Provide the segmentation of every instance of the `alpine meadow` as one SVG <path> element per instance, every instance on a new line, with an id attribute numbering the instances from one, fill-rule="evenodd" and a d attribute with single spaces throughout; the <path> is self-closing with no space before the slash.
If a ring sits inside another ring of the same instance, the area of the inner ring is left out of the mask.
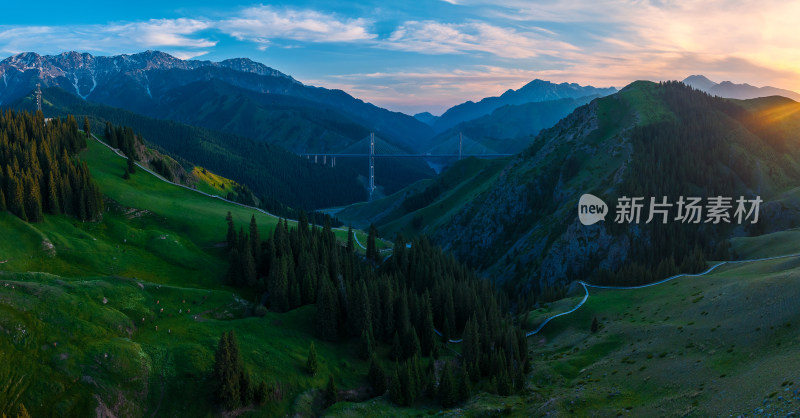
<path id="1" fill-rule="evenodd" d="M 739 416 L 790 417 L 800 413 L 800 69 L 800 38 L 791 19 L 800 9 L 788 2 L 518 1 L 340 2 L 201 2 L 143 2 L 135 7 L 93 2 L 77 5 L 51 1 L 10 4 L 0 25 L 0 411 L 2 417 L 106 417 Z"/>

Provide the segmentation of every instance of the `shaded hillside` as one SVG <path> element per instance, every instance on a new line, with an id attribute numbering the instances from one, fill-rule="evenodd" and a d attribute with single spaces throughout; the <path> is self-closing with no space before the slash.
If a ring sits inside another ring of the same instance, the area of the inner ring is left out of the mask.
<path id="1" fill-rule="evenodd" d="M 44 90 L 44 112 L 47 117 L 71 113 L 91 116 L 98 119 L 95 125 L 99 131 L 100 120 L 109 121 L 116 125 L 130 126 L 151 145 L 188 163 L 185 169 L 191 170 L 193 165 L 200 165 L 222 176 L 248 186 L 261 199 L 270 205 L 284 204 L 293 207 L 312 208 L 325 207 L 356 202 L 364 199 L 366 195 L 364 189 L 356 179 L 357 174 L 346 169 L 337 169 L 315 164 L 273 145 L 230 134 L 218 132 L 174 122 L 154 119 L 123 110 L 84 101 L 60 89 L 55 88 Z M 28 97 L 18 102 L 17 106 L 27 109 L 34 107 L 32 99 Z"/>
<path id="2" fill-rule="evenodd" d="M 697 266 L 696 257 L 717 259 L 731 256 L 725 243 L 729 236 L 758 233 L 767 225 L 793 223 L 792 212 L 774 201 L 800 179 L 798 137 L 787 127 L 797 123 L 798 113 L 771 121 L 737 103 L 709 96 L 678 83 L 658 84 L 637 81 L 617 94 L 599 99 L 577 109 L 554 127 L 543 131 L 529 148 L 507 166 L 492 186 L 471 202 L 435 234 L 436 239 L 459 256 L 502 280 L 554 296 L 554 289 L 574 279 L 617 280 L 645 280 L 676 269 Z M 680 196 L 761 196 L 764 200 L 761 223 L 752 227 L 667 225 L 643 224 L 647 212 L 639 225 L 616 225 L 611 215 L 605 222 L 586 227 L 577 222 L 577 200 L 584 192 L 600 196 L 613 208 L 619 196 L 667 196 L 672 203 Z M 618 270 L 622 265 L 635 266 L 634 270 Z M 766 113 L 776 108 L 766 104 Z"/>
<path id="3" fill-rule="evenodd" d="M 495 110 L 503 106 L 555 100 L 565 98 L 577 98 L 595 95 L 602 96 L 616 92 L 616 88 L 597 88 L 590 86 L 583 86 L 573 83 L 565 83 L 557 84 L 542 80 L 536 79 L 517 90 L 508 90 L 499 97 L 488 97 L 476 102 L 469 101 L 452 107 L 434 121 L 433 127 L 436 132 L 442 132 L 460 123 L 490 114 Z"/>
<path id="4" fill-rule="evenodd" d="M 458 136 L 461 132 L 470 142 L 464 149 L 464 153 L 497 153 L 502 154 L 519 152 L 530 145 L 536 135 L 543 129 L 551 127 L 578 107 L 588 103 L 597 96 L 579 97 L 528 103 L 517 105 L 506 105 L 496 109 L 491 114 L 463 122 L 433 138 L 429 152 L 434 153 L 444 150 L 454 151 L 458 149 Z"/>

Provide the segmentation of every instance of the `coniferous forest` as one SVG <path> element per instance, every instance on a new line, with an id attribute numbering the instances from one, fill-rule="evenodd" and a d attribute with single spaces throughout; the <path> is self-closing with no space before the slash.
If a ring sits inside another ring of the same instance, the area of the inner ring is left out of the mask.
<path id="1" fill-rule="evenodd" d="M 228 216 L 227 242 L 230 262 L 226 280 L 231 285 L 254 290 L 261 295 L 261 303 L 271 311 L 284 312 L 308 304 L 317 304 L 316 331 L 319 338 L 330 341 L 357 340 L 361 358 L 372 359 L 368 378 L 375 396 L 388 389 L 391 400 L 400 405 L 410 405 L 424 397 L 436 400 L 447 408 L 467 399 L 473 385 L 482 385 L 483 389 L 503 395 L 514 393 L 523 387 L 524 374 L 530 366 L 526 336 L 511 320 L 508 298 L 489 282 L 481 279 L 471 270 L 423 238 L 406 244 L 401 236 L 396 240 L 392 256 L 384 257 L 375 247 L 376 230 L 371 227 L 366 257 L 357 254 L 352 232 L 346 245 L 338 244 L 328 221 L 321 228 L 310 225 L 302 213 L 297 228 L 289 228 L 287 221 L 280 221 L 272 236 L 260 238 L 255 219 L 251 219 L 249 230 L 236 230 L 232 216 Z M 451 342 L 462 344 L 456 361 L 446 361 L 438 368 L 435 362 Z M 377 358 L 378 345 L 389 346 L 389 359 L 395 363 L 389 370 L 384 370 Z"/>
<path id="2" fill-rule="evenodd" d="M 79 131 L 76 119 L 71 115 L 64 120 L 57 118 L 45 120 L 41 112 L 34 114 L 8 110 L 0 116 L 0 164 L 2 168 L 0 175 L 0 209 L 6 209 L 21 219 L 36 223 L 43 219 L 43 213 L 71 215 L 81 220 L 95 219 L 103 211 L 103 199 L 98 187 L 92 179 L 85 163 L 78 162 L 72 156 L 87 146 L 85 134 Z"/>

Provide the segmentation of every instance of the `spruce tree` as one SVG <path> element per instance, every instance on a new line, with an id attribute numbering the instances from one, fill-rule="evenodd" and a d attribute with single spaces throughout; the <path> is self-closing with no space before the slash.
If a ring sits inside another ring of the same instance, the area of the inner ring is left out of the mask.
<path id="1" fill-rule="evenodd" d="M 370 359 L 370 364 L 367 378 L 373 390 L 373 395 L 379 395 L 383 394 L 386 390 L 386 375 L 384 370 L 378 361 L 375 354 L 373 353 Z"/>
<path id="2" fill-rule="evenodd" d="M 339 300 L 339 298 L 331 283 L 325 278 L 320 279 L 321 286 L 320 293 L 317 300 L 317 305 L 316 326 L 318 336 L 323 339 L 330 341 L 335 341 L 338 336 Z"/>
<path id="3" fill-rule="evenodd" d="M 333 375 L 330 375 L 326 386 L 324 391 L 325 403 L 326 408 L 334 404 L 338 401 L 338 391 Z"/>
<path id="4" fill-rule="evenodd" d="M 251 217 L 249 234 L 250 240 L 250 249 L 252 257 L 256 266 L 260 265 L 261 257 L 261 240 L 259 231 L 257 226 L 256 221 L 254 214 Z"/>
<path id="5" fill-rule="evenodd" d="M 309 374 L 313 376 L 316 375 L 318 368 L 317 354 L 314 343 L 312 341 L 309 348 L 309 352 L 307 358 L 306 365 L 306 369 Z"/>
<path id="6" fill-rule="evenodd" d="M 395 361 L 400 361 L 403 357 L 403 347 L 401 344 L 399 336 L 397 332 L 395 332 L 392 342 L 392 345 L 390 353 L 390 358 Z"/>
<path id="7" fill-rule="evenodd" d="M 216 384 L 215 393 L 216 399 L 219 404 L 228 410 L 232 410 L 236 408 L 240 405 L 241 398 L 240 385 L 240 360 L 238 357 L 238 348 L 235 342 L 235 337 L 232 331 L 222 335 L 219 341 L 217 349 L 215 353 L 215 360 L 212 371 L 212 381 Z"/>
<path id="8" fill-rule="evenodd" d="M 399 368 L 396 363 L 394 369 L 391 379 L 389 383 L 389 396 L 391 401 L 396 404 L 401 406 L 406 404 L 404 397 L 402 385 L 399 377 L 398 368 Z"/>
<path id="9" fill-rule="evenodd" d="M 88 117 L 84 117 L 83 126 L 84 131 L 88 139 L 90 137 L 91 133 L 91 129 Z"/>
<path id="10" fill-rule="evenodd" d="M 446 362 L 442 370 L 440 381 L 438 387 L 438 391 L 439 401 L 442 406 L 446 408 L 450 408 L 456 404 L 457 396 L 457 388 L 451 369 L 449 362 Z"/>
<path id="11" fill-rule="evenodd" d="M 355 244 L 352 226 L 348 227 L 348 237 L 347 241 L 346 248 L 348 254 L 351 254 L 355 252 Z"/>
<path id="12" fill-rule="evenodd" d="M 363 359 L 368 358 L 373 351 L 374 347 L 374 340 L 371 329 L 364 329 L 362 332 L 359 343 L 359 356 Z"/>
<path id="13" fill-rule="evenodd" d="M 592 333 L 597 333 L 599 329 L 599 324 L 596 316 L 595 316 L 591 324 L 591 328 L 590 329 Z"/>
<path id="14" fill-rule="evenodd" d="M 127 170 L 130 174 L 134 174 L 136 171 L 136 169 L 134 161 L 132 156 L 128 156 L 127 161 Z"/>
<path id="15" fill-rule="evenodd" d="M 229 210 L 226 216 L 227 227 L 228 225 L 226 241 L 227 243 L 227 247 L 229 251 L 235 247 L 238 240 L 234 222 L 232 218 L 232 214 Z"/>
<path id="16" fill-rule="evenodd" d="M 380 256 L 376 244 L 377 229 L 372 223 L 369 228 L 369 232 L 367 242 L 366 253 L 366 257 L 376 262 L 380 262 Z"/>

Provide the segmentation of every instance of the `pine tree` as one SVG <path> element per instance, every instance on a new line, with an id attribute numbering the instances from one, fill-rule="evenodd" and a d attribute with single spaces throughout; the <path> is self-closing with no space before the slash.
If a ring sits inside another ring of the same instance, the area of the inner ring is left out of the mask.
<path id="1" fill-rule="evenodd" d="M 324 392 L 325 396 L 325 404 L 326 408 L 334 404 L 338 401 L 338 390 L 336 385 L 334 379 L 333 375 L 330 375 Z"/>
<path id="2" fill-rule="evenodd" d="M 393 374 L 390 382 L 389 383 L 389 396 L 391 401 L 398 405 L 406 405 L 406 402 L 404 398 L 403 390 L 398 371 L 398 365 L 396 364 L 394 368 Z"/>
<path id="3" fill-rule="evenodd" d="M 457 399 L 459 403 L 463 403 L 469 399 L 471 391 L 470 377 L 467 368 L 462 365 L 461 371 L 459 374 L 458 394 Z"/>
<path id="4" fill-rule="evenodd" d="M 257 280 L 257 273 L 256 264 L 253 258 L 250 248 L 245 248 L 243 252 L 240 256 L 242 260 L 242 278 L 245 285 L 251 288 L 255 287 Z"/>
<path id="5" fill-rule="evenodd" d="M 256 222 L 255 215 L 251 215 L 250 228 L 249 234 L 251 247 L 250 249 L 252 257 L 257 267 L 261 261 L 261 253 L 260 249 L 261 245 L 261 240 L 259 231 Z"/>
<path id="6" fill-rule="evenodd" d="M 48 213 L 53 214 L 59 214 L 60 210 L 60 206 L 58 196 L 57 185 L 54 177 L 53 172 L 50 172 L 48 177 L 47 188 L 48 186 L 47 207 Z"/>
<path id="7" fill-rule="evenodd" d="M 216 383 L 215 393 L 217 402 L 225 408 L 229 410 L 237 408 L 240 404 L 241 399 L 240 384 L 240 360 L 238 357 L 238 347 L 236 346 L 235 337 L 232 331 L 221 336 L 215 356 L 215 362 L 212 371 L 212 381 Z"/>
<path id="8" fill-rule="evenodd" d="M 238 240 L 235 228 L 235 225 L 233 221 L 231 212 L 229 211 L 226 216 L 226 220 L 228 227 L 226 240 L 227 244 L 227 247 L 229 251 L 235 247 Z"/>
<path id="9" fill-rule="evenodd" d="M 403 358 L 403 348 L 400 341 L 399 336 L 397 332 L 395 332 L 392 342 L 392 345 L 390 353 L 390 357 L 392 360 L 397 361 Z"/>
<path id="10" fill-rule="evenodd" d="M 446 408 L 450 408 L 456 404 L 457 396 L 457 389 L 451 369 L 449 362 L 446 362 L 443 368 L 438 388 L 439 403 Z"/>
<path id="11" fill-rule="evenodd" d="M 371 356 L 369 369 L 367 378 L 373 390 L 373 395 L 379 395 L 383 394 L 386 390 L 386 375 L 384 370 L 378 361 L 374 353 Z"/>
<path id="12" fill-rule="evenodd" d="M 349 227 L 348 228 L 348 236 L 346 248 L 348 254 L 352 254 L 355 253 L 355 244 L 352 226 L 351 226 Z"/>
<path id="13" fill-rule="evenodd" d="M 368 358 L 373 351 L 374 347 L 374 340 L 371 329 L 364 329 L 362 332 L 359 343 L 359 356 L 364 359 Z"/>
<path id="14" fill-rule="evenodd" d="M 599 324 L 596 316 L 595 315 L 591 324 L 591 332 L 593 333 L 597 333 L 599 329 Z"/>
<path id="15" fill-rule="evenodd" d="M 318 369 L 317 354 L 314 343 L 311 342 L 307 359 L 306 366 L 307 372 L 312 376 L 316 375 Z"/>
<path id="16" fill-rule="evenodd" d="M 316 317 L 317 333 L 320 338 L 330 341 L 335 341 L 338 336 L 339 300 L 339 298 L 331 283 L 325 278 L 320 279 L 321 285 L 320 293 L 317 300 L 317 313 Z"/>
<path id="17" fill-rule="evenodd" d="M 83 126 L 84 131 L 88 139 L 90 137 L 91 133 L 91 129 L 88 117 L 84 117 Z"/>
<path id="18" fill-rule="evenodd" d="M 136 171 L 135 163 L 133 158 L 132 156 L 128 156 L 127 161 L 127 170 L 130 174 L 134 174 Z"/>
<path id="19" fill-rule="evenodd" d="M 376 262 L 380 262 L 380 256 L 376 244 L 377 228 L 371 223 L 369 231 L 367 242 L 366 253 L 366 257 Z"/>

